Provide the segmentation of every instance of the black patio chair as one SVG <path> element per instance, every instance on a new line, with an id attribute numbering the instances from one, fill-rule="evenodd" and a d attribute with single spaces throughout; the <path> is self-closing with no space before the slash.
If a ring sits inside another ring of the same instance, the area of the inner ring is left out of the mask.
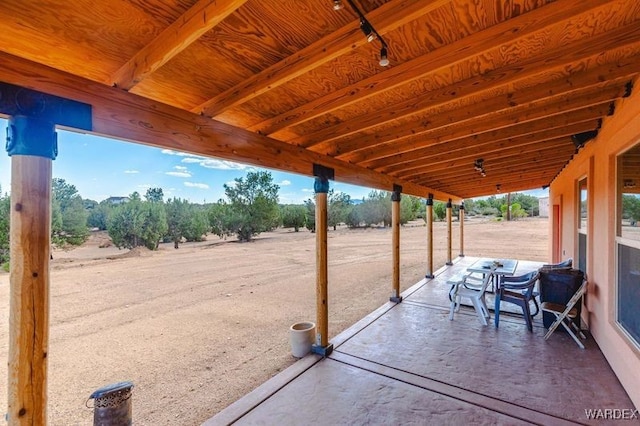
<path id="1" fill-rule="evenodd" d="M 529 331 L 533 332 L 532 321 L 532 316 L 529 303 L 533 300 L 536 305 L 536 315 L 538 311 L 538 306 L 534 296 L 534 290 L 539 274 L 537 270 L 520 276 L 510 277 L 506 276 L 501 279 L 500 286 L 496 295 L 495 324 L 497 328 L 499 324 L 500 306 L 502 301 L 513 303 L 521 307 L 526 324 Z"/>

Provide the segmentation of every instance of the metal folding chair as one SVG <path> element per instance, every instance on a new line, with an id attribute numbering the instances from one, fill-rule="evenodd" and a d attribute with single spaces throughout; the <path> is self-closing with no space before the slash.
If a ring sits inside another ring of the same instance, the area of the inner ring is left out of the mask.
<path id="1" fill-rule="evenodd" d="M 566 305 L 549 302 L 543 302 L 540 309 L 544 312 L 549 312 L 556 316 L 556 320 L 552 323 L 544 337 L 545 341 L 561 324 L 581 349 L 584 349 L 584 345 L 573 332 L 574 329 L 582 339 L 586 339 L 586 337 L 579 327 L 574 323 L 574 319 L 578 316 L 578 311 L 575 306 L 580 300 L 586 291 L 587 287 L 587 282 L 585 279 L 582 284 L 571 298 Z"/>

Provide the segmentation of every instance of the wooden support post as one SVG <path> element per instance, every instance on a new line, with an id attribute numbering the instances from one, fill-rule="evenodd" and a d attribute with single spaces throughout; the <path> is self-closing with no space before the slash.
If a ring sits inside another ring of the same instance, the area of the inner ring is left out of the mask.
<path id="1" fill-rule="evenodd" d="M 430 193 L 426 201 L 426 213 L 427 235 L 427 272 L 425 278 L 429 279 L 434 278 L 433 269 L 433 197 Z"/>
<path id="2" fill-rule="evenodd" d="M 399 303 L 403 300 L 400 294 L 400 204 L 402 187 L 398 185 L 394 185 L 394 189 L 392 193 L 392 231 L 393 271 L 392 294 L 389 300 L 395 303 Z"/>
<path id="3" fill-rule="evenodd" d="M 44 425 L 47 421 L 47 369 L 49 322 L 49 268 L 50 254 L 52 161 L 57 155 L 57 137 L 54 126 L 59 125 L 82 130 L 92 130 L 92 111 L 89 105 L 0 82 L 0 113 L 10 117 L 7 135 L 7 152 L 12 158 L 12 170 L 10 204 L 10 308 L 8 375 L 8 401 L 6 419 L 9 425 Z"/>
<path id="4" fill-rule="evenodd" d="M 316 197 L 315 226 L 316 232 L 316 289 L 317 311 L 316 338 L 315 343 L 312 347 L 312 352 L 323 356 L 327 356 L 333 351 L 333 345 L 328 342 L 328 278 L 327 233 L 328 226 L 327 217 L 327 196 L 329 189 L 328 175 L 332 176 L 331 169 L 325 169 L 319 166 L 316 175 L 314 186 Z"/>
<path id="5" fill-rule="evenodd" d="M 452 258 L 452 201 L 453 200 L 449 199 L 446 205 L 446 211 L 447 233 L 447 258 L 446 265 L 453 265 Z"/>
<path id="6" fill-rule="evenodd" d="M 44 145 L 56 140 L 52 123 L 39 123 L 25 117 L 12 117 L 9 125 L 8 150 L 12 158 L 10 230 L 10 316 L 8 374 L 8 407 L 7 420 L 9 425 L 45 425 L 47 421 L 47 367 L 49 320 L 49 279 L 51 204 L 52 159 L 28 154 L 29 148 L 32 144 Z"/>
<path id="7" fill-rule="evenodd" d="M 460 206 L 459 212 L 460 232 L 460 251 L 459 255 L 460 257 L 464 257 L 464 218 L 465 214 L 464 207 L 464 202 L 462 202 Z"/>

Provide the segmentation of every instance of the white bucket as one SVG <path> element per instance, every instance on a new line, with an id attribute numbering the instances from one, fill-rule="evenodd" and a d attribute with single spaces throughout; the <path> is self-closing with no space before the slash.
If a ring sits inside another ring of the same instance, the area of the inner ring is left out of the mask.
<path id="1" fill-rule="evenodd" d="M 292 355 L 297 358 L 301 358 L 308 354 L 311 350 L 312 343 L 314 342 L 315 328 L 315 323 L 311 322 L 300 322 L 292 325 L 289 331 L 289 337 Z"/>

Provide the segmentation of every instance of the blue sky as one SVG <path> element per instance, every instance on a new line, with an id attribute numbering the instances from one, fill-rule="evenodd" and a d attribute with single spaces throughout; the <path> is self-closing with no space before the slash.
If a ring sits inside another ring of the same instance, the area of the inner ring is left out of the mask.
<path id="1" fill-rule="evenodd" d="M 224 197 L 224 184 L 231 182 L 236 178 L 245 176 L 248 171 L 265 170 L 237 163 L 202 157 L 89 135 L 58 130 L 58 156 L 53 163 L 53 176 L 64 179 L 69 183 L 75 185 L 82 197 L 100 201 L 112 196 L 126 196 L 137 190 L 142 196 L 149 187 L 161 187 L 166 199 L 172 197 L 187 199 L 195 203 L 214 202 Z M 313 198 L 313 178 L 269 169 L 275 183 L 280 186 L 280 202 L 284 204 L 298 204 L 309 198 Z M 0 184 L 3 193 L 10 191 L 10 158 L 6 152 L 5 145 L 7 120 L 0 119 L 0 132 L 3 150 L 0 154 Z M 364 198 L 372 189 L 331 181 L 331 187 L 338 191 L 347 193 L 354 198 Z"/>
<path id="2" fill-rule="evenodd" d="M 224 184 L 231 182 L 236 178 L 245 176 L 248 171 L 259 170 L 254 167 L 232 162 L 202 157 L 89 135 L 58 130 L 58 157 L 53 163 L 53 176 L 64 179 L 75 186 L 83 198 L 101 201 L 111 196 L 126 196 L 136 191 L 143 195 L 149 187 L 162 187 L 166 199 L 176 197 L 189 200 L 194 203 L 214 202 L 224 197 Z M 280 187 L 280 204 L 299 204 L 312 197 L 314 178 L 270 170 L 274 180 Z M 10 158 L 3 147 L 0 156 L 0 184 L 3 194 L 10 191 Z M 331 187 L 340 192 L 345 192 L 355 199 L 363 199 L 372 189 L 331 181 Z M 5 142 L 7 121 L 0 118 L 0 138 Z M 529 191 L 530 195 L 541 196 L 547 195 L 546 191 Z"/>

